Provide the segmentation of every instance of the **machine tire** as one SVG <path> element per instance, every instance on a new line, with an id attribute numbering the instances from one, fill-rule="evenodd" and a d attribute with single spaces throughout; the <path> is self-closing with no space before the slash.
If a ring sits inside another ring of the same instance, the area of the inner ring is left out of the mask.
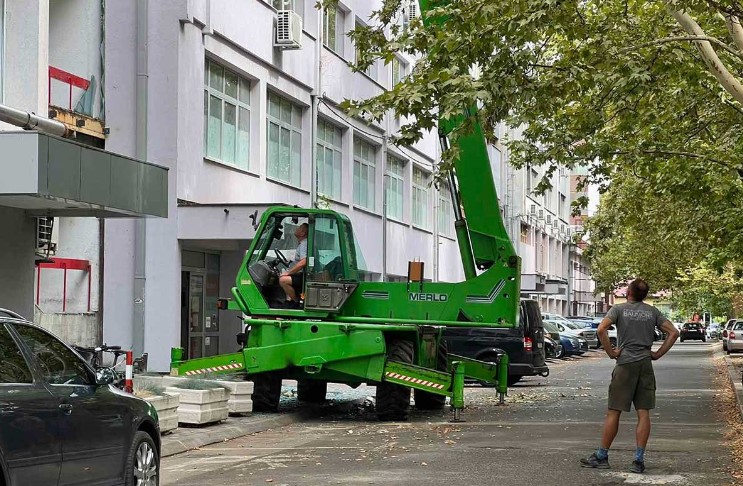
<path id="1" fill-rule="evenodd" d="M 411 388 L 387 382 L 380 382 L 376 388 L 376 412 L 379 420 L 386 421 L 406 421 L 409 416 Z M 401 339 L 391 339 L 388 343 L 388 360 L 413 364 L 414 355 L 413 342 Z"/>
<path id="2" fill-rule="evenodd" d="M 723 351 L 727 351 L 727 345 L 725 341 L 723 341 Z"/>
<path id="3" fill-rule="evenodd" d="M 313 380 L 299 380 L 297 386 L 297 396 L 299 401 L 302 402 L 316 404 L 323 404 L 326 400 L 328 382 L 325 381 Z"/>
<path id="4" fill-rule="evenodd" d="M 253 411 L 258 412 L 277 412 L 279 407 L 282 380 L 279 374 L 267 372 L 258 374 L 253 377 L 254 389 L 252 396 L 253 406 Z"/>
<path id="5" fill-rule="evenodd" d="M 706 337 L 702 337 L 702 341 L 703 343 L 706 342 Z"/>
<path id="6" fill-rule="evenodd" d="M 428 392 L 421 390 L 413 389 L 415 407 L 419 410 L 441 410 L 445 407 L 446 401 L 446 396 Z M 448 346 L 445 340 L 442 338 L 439 344 L 437 352 L 437 364 L 436 369 L 439 371 L 447 371 Z"/>

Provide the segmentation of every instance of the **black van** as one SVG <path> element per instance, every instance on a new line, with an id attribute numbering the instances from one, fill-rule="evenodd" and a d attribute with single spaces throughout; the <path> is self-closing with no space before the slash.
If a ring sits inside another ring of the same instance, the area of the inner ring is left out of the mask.
<path id="1" fill-rule="evenodd" d="M 484 361 L 494 361 L 498 350 L 504 350 L 509 356 L 509 370 L 508 385 L 518 382 L 524 376 L 548 376 L 549 370 L 545 362 L 544 332 L 540 308 L 538 302 L 531 300 L 522 300 L 520 304 L 520 312 L 518 325 L 514 328 L 503 329 L 493 328 L 446 328 L 444 335 L 448 344 L 449 353 L 455 354 Z"/>

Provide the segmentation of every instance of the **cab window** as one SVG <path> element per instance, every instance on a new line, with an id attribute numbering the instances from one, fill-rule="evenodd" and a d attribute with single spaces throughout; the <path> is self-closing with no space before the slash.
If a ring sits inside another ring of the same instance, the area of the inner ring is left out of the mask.
<path id="1" fill-rule="evenodd" d="M 319 216 L 315 218 L 312 230 L 313 255 L 310 261 L 308 279 L 312 281 L 336 281 L 345 279 L 345 272 L 339 237 L 339 225 L 335 218 L 328 216 Z"/>

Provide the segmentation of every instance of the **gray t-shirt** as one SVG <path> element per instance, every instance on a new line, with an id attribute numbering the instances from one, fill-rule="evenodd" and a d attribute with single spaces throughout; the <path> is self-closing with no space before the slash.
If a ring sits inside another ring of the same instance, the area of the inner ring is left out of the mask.
<path id="1" fill-rule="evenodd" d="M 652 345 L 654 341 L 654 327 L 660 328 L 663 322 L 667 320 L 657 308 L 642 302 L 628 302 L 614 305 L 605 316 L 617 327 L 618 348 L 622 348 L 621 356 L 617 360 L 617 364 L 626 364 L 650 357 Z"/>
<path id="2" fill-rule="evenodd" d="M 303 259 L 307 257 L 307 239 L 303 239 L 298 245 L 295 254 L 294 259 L 291 264 L 290 268 L 293 268 L 297 264 Z"/>

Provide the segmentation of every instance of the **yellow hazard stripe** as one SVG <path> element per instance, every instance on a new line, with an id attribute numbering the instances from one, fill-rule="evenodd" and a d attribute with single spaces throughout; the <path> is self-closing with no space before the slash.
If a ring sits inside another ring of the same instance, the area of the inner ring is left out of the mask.
<path id="1" fill-rule="evenodd" d="M 242 368 L 242 365 L 238 363 L 234 363 L 232 364 L 219 366 L 206 368 L 202 369 L 188 371 L 183 374 L 189 376 L 214 372 L 233 370 Z"/>
<path id="2" fill-rule="evenodd" d="M 425 380 L 420 379 L 392 372 L 386 372 L 385 375 L 389 378 L 416 384 L 421 385 L 440 390 L 445 388 L 444 385 Z"/>

